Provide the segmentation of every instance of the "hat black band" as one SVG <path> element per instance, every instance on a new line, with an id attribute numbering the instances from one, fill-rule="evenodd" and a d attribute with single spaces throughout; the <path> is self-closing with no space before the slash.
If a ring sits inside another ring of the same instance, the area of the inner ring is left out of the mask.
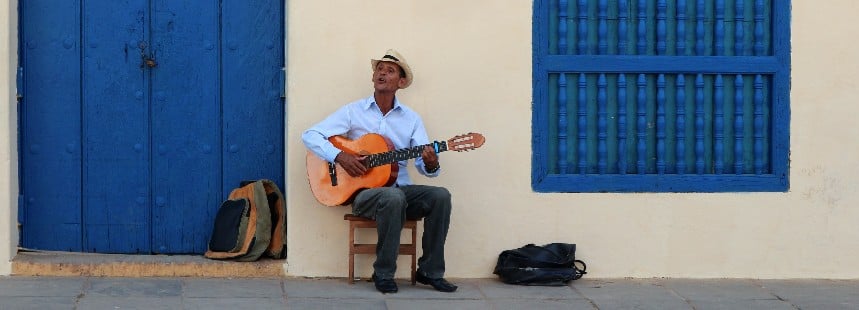
<path id="1" fill-rule="evenodd" d="M 399 59 L 393 56 L 389 55 L 386 55 L 381 58 L 386 59 L 391 59 L 398 62 L 400 61 Z"/>

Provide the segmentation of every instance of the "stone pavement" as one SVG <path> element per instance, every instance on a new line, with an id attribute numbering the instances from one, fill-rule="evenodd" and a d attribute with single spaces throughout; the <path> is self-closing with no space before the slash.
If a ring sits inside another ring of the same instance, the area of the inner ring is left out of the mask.
<path id="1" fill-rule="evenodd" d="M 684 279 L 579 279 L 564 287 L 532 287 L 507 285 L 495 279 L 451 279 L 461 287 L 454 293 L 437 292 L 424 285 L 411 286 L 407 280 L 398 280 L 400 292 L 386 295 L 378 293 L 371 282 L 358 281 L 352 286 L 343 279 L 279 277 L 275 278 L 212 278 L 190 277 L 157 278 L 123 277 L 52 277 L 9 276 L 0 278 L 0 309 L 487 309 L 859 309 L 859 280 L 772 280 L 728 279 L 708 280 Z"/>

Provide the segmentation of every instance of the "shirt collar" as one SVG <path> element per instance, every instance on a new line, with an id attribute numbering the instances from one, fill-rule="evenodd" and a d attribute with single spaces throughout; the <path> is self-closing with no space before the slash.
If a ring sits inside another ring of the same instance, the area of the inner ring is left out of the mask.
<path id="1" fill-rule="evenodd" d="M 366 100 L 364 106 L 365 109 L 369 109 L 374 106 L 378 106 L 375 100 L 375 99 L 374 95 L 370 95 Z M 393 106 L 392 111 L 397 110 L 401 108 L 401 104 L 398 99 L 398 97 L 395 97 Z"/>

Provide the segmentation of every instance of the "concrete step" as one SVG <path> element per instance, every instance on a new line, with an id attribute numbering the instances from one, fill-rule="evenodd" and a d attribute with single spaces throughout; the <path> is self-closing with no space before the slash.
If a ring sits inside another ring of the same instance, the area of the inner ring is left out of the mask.
<path id="1" fill-rule="evenodd" d="M 19 250 L 17 254 L 12 261 L 12 274 L 18 276 L 85 276 L 108 277 L 204 277 L 227 278 L 268 278 L 283 277 L 285 260 L 276 260 L 263 258 L 255 262 L 238 262 L 207 259 L 201 255 L 134 255 L 39 251 Z"/>

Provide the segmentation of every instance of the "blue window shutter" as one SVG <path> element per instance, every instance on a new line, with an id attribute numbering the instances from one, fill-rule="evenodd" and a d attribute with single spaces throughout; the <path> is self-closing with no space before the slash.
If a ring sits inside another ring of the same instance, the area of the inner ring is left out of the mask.
<path id="1" fill-rule="evenodd" d="M 789 0 L 537 0 L 534 6 L 533 79 L 534 90 L 532 187 L 541 192 L 692 192 L 757 191 L 784 191 L 788 189 L 789 93 Z"/>

